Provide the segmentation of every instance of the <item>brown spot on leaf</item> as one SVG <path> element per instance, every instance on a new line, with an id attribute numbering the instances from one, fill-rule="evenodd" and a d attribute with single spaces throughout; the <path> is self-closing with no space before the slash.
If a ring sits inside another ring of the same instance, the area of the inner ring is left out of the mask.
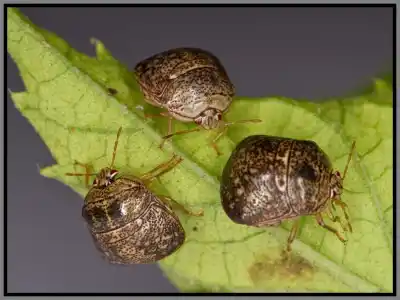
<path id="1" fill-rule="evenodd" d="M 302 257 L 291 253 L 289 257 L 280 256 L 278 257 L 273 257 L 266 255 L 264 255 L 255 260 L 255 262 L 248 268 L 248 272 L 250 277 L 254 284 L 256 284 L 274 277 L 278 277 L 286 280 L 289 279 L 309 279 L 314 274 L 315 270 L 311 263 Z"/>
<path id="2" fill-rule="evenodd" d="M 110 96 L 116 95 L 118 92 L 116 89 L 112 88 L 107 88 L 107 91 Z"/>

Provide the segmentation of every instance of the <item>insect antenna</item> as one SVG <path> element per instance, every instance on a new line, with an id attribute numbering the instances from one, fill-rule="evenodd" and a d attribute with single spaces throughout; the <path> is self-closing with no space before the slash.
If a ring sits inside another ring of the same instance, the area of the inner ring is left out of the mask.
<path id="1" fill-rule="evenodd" d="M 224 123 L 224 126 L 227 127 L 237 124 L 242 123 L 259 123 L 263 121 L 259 119 L 247 119 L 245 120 L 241 120 L 229 122 Z"/>
<path id="2" fill-rule="evenodd" d="M 122 127 L 120 127 L 117 133 L 116 141 L 115 141 L 113 153 L 112 160 L 110 165 L 110 169 L 112 169 L 115 161 L 116 152 L 118 144 L 119 139 L 122 129 Z"/>
<path id="3" fill-rule="evenodd" d="M 350 152 L 348 158 L 343 174 L 342 180 L 344 180 L 345 177 L 347 172 L 350 161 L 351 161 L 352 155 L 354 151 L 356 142 L 354 141 L 353 141 Z"/>
<path id="4" fill-rule="evenodd" d="M 346 213 L 347 204 L 342 201 L 338 199 L 336 199 L 332 201 L 332 206 L 334 209 L 334 204 L 336 204 L 340 206 L 345 216 L 346 222 L 347 220 L 347 225 L 350 232 L 352 232 L 352 227 L 349 220 L 349 216 L 347 212 Z M 355 147 L 355 141 L 353 141 L 351 148 L 346 165 L 343 174 L 342 181 L 342 183 L 347 173 L 348 167 L 352 157 Z"/>
<path id="5" fill-rule="evenodd" d="M 257 119 L 249 119 L 245 120 L 241 120 L 230 122 L 226 122 L 220 119 L 219 132 L 216 137 L 212 140 L 211 145 L 214 149 L 216 151 L 217 155 L 221 155 L 222 153 L 220 152 L 216 143 L 227 131 L 229 126 L 240 123 L 257 123 L 262 122 L 261 120 Z"/>
<path id="6" fill-rule="evenodd" d="M 168 139 L 175 135 L 179 135 L 198 131 L 205 130 L 202 126 L 198 125 L 198 126 L 192 129 L 186 130 L 178 131 L 174 133 L 164 136 L 163 139 Z M 258 123 L 263 121 L 259 119 L 249 119 L 247 120 L 242 120 L 230 122 L 226 122 L 222 125 L 225 127 L 226 127 L 239 123 Z"/>
<path id="7" fill-rule="evenodd" d="M 167 135 L 162 137 L 162 143 L 160 144 L 160 148 L 162 148 L 166 140 L 167 140 L 176 135 L 186 134 L 187 133 L 199 131 L 204 130 L 199 124 L 198 126 L 192 129 L 178 131 Z"/>
<path id="8" fill-rule="evenodd" d="M 65 175 L 70 176 L 93 176 L 98 174 L 96 173 L 71 173 L 67 172 L 66 174 L 65 172 Z"/>
<path id="9" fill-rule="evenodd" d="M 87 188 L 89 185 L 89 180 L 90 176 L 96 176 L 97 174 L 98 173 L 94 173 L 88 172 L 92 169 L 91 168 L 89 165 L 77 162 L 78 161 L 75 161 L 75 165 L 78 165 L 84 168 L 85 169 L 85 173 L 65 173 L 66 176 L 85 176 L 85 184 Z"/>

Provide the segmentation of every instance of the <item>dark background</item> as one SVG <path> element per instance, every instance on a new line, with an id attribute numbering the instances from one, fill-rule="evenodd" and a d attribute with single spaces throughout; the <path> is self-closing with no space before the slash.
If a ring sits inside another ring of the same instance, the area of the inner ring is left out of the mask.
<path id="1" fill-rule="evenodd" d="M 204 48 L 213 52 L 221 59 L 237 89 L 237 95 L 254 96 L 272 96 L 276 95 L 317 100 L 328 97 L 341 96 L 369 84 L 372 77 L 391 69 L 393 54 L 393 14 L 391 8 L 199 8 L 25 8 L 21 9 L 34 23 L 55 33 L 65 39 L 75 48 L 93 56 L 94 50 L 88 39 L 95 37 L 103 41 L 116 58 L 131 68 L 140 60 L 157 52 L 180 46 L 194 46 Z M 7 139 L 8 267 L 8 292 L 174 292 L 174 288 L 162 274 L 156 265 L 142 265 L 127 267 L 110 265 L 103 261 L 96 251 L 81 218 L 82 199 L 69 188 L 58 182 L 39 176 L 37 164 L 43 167 L 54 163 L 50 153 L 32 127 L 20 114 L 8 97 L 7 102 Z M 24 87 L 14 63 L 7 57 L 7 87 L 13 91 L 23 91 Z"/>

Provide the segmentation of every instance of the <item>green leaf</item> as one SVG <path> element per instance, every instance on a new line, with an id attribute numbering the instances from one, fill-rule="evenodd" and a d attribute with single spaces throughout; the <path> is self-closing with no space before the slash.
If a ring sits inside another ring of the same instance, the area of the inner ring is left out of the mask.
<path id="1" fill-rule="evenodd" d="M 393 224 L 392 163 L 393 135 L 393 91 L 389 80 L 376 79 L 373 86 L 357 96 L 331 100 L 318 104 L 279 97 L 273 98 L 236 98 L 227 115 L 228 120 L 260 118 L 264 123 L 232 126 L 218 144 L 224 155 L 217 157 L 213 149 L 206 145 L 211 133 L 201 132 L 175 137 L 172 144 L 168 142 L 163 152 L 157 147 L 166 131 L 166 119 L 145 119 L 140 106 L 148 113 L 158 110 L 145 103 L 129 70 L 115 59 L 100 41 L 93 40 L 97 57 L 89 57 L 73 49 L 59 37 L 35 26 L 15 9 L 8 9 L 8 51 L 16 63 L 26 86 L 27 92 L 10 93 L 15 105 L 31 123 L 49 148 L 58 164 L 40 170 L 43 175 L 65 183 L 83 196 L 87 191 L 83 178 L 64 176 L 66 172 L 77 170 L 73 161 L 92 164 L 96 171 L 109 164 L 118 127 L 123 127 L 116 158 L 116 167 L 125 172 L 140 174 L 170 158 L 174 151 L 185 159 L 177 168 L 163 176 L 153 188 L 157 192 L 163 191 L 191 210 L 204 209 L 204 217 L 193 217 L 177 212 L 187 233 L 187 241 L 181 249 L 160 263 L 161 268 L 172 282 L 183 291 L 247 292 L 275 291 L 392 292 L 393 268 Z M 250 134 L 265 134 L 315 140 L 329 156 L 335 168 L 343 172 L 352 140 L 357 140 L 356 152 L 345 181 L 345 187 L 342 199 L 348 204 L 354 233 L 345 235 L 349 241 L 345 246 L 332 234 L 317 225 L 313 217 L 303 217 L 300 234 L 293 244 L 293 259 L 286 263 L 281 261 L 280 254 L 288 236 L 291 223 L 287 222 L 277 228 L 252 228 L 235 224 L 228 219 L 221 206 L 219 195 L 219 178 L 223 167 L 236 143 Z M 190 128 L 195 125 L 174 122 L 174 130 Z M 114 88 L 119 92 L 113 96 L 107 93 L 107 88 Z"/>

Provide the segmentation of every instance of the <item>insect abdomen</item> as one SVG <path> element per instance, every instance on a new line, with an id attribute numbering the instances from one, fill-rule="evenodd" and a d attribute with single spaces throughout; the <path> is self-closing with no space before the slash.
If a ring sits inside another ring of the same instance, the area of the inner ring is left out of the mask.
<path id="1" fill-rule="evenodd" d="M 221 182 L 221 194 L 222 204 L 227 215 L 235 222 L 253 226 L 268 225 L 278 224 L 283 217 L 291 216 L 293 212 L 290 206 L 287 196 L 287 185 L 286 168 L 289 157 L 290 141 L 280 138 L 257 135 L 248 137 L 241 141 L 233 152 L 224 169 Z"/>
<path id="2" fill-rule="evenodd" d="M 218 59 L 210 53 L 204 50 L 193 48 L 178 48 L 176 49 L 172 49 L 156 54 L 141 61 L 135 66 L 134 70 L 137 75 L 150 86 L 163 86 L 171 80 L 171 74 L 182 74 L 179 69 L 194 60 L 203 60 L 211 66 L 216 66 L 221 67 Z M 190 70 L 190 65 L 188 69 Z"/>
<path id="3" fill-rule="evenodd" d="M 259 135 L 247 137 L 240 142 L 231 156 L 224 170 L 221 185 L 221 197 L 223 206 L 228 216 L 236 222 L 256 226 L 270 225 L 277 224 L 281 220 L 314 213 L 321 210 L 329 195 L 330 162 L 326 155 L 315 142 L 268 136 Z"/>
<path id="4" fill-rule="evenodd" d="M 232 101 L 233 93 L 227 95 L 226 91 L 232 90 L 233 86 L 227 77 L 223 77 L 219 71 L 209 68 L 198 68 L 187 73 L 185 77 L 178 77 L 167 87 L 163 96 L 162 102 L 166 104 L 166 108 L 173 111 L 175 113 L 191 120 L 208 108 L 215 108 L 222 112 L 226 111 Z M 215 95 L 221 95 L 217 98 L 218 101 L 213 100 Z M 182 87 L 190 86 L 190 90 Z"/>
<path id="5" fill-rule="evenodd" d="M 183 229 L 178 221 L 168 212 L 161 207 L 152 204 L 143 216 L 132 221 L 121 228 L 108 232 L 99 233 L 91 232 L 94 236 L 107 256 L 111 258 L 112 261 L 124 264 L 152 263 L 164 258 L 171 254 L 183 244 L 185 237 Z"/>
<path id="6" fill-rule="evenodd" d="M 111 263 L 128 264 L 153 263 L 169 255 L 176 250 L 183 244 L 185 237 L 184 231 L 175 215 L 164 207 L 153 194 L 147 191 L 143 194 L 125 198 L 126 199 L 136 200 L 141 199 L 140 202 L 147 204 L 138 211 L 131 209 L 139 207 L 138 203 L 126 207 L 125 214 L 115 215 L 107 221 L 104 218 L 108 217 L 105 213 L 101 222 L 99 219 L 93 223 L 88 222 L 90 226 L 90 231 L 95 241 L 97 247 L 107 258 Z"/>
<path id="7" fill-rule="evenodd" d="M 331 164 L 327 156 L 318 146 L 315 142 L 309 141 L 293 140 L 291 152 L 291 158 L 288 167 L 288 194 L 294 211 L 299 215 L 306 215 L 315 213 L 320 210 L 329 197 L 329 182 L 331 171 Z"/>

